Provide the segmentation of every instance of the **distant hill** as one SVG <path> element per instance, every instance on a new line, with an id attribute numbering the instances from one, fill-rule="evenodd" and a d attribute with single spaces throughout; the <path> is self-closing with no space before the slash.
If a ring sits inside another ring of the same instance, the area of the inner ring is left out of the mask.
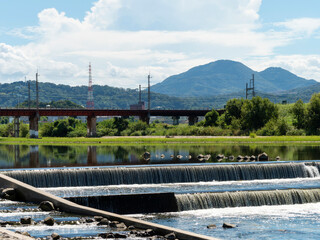
<path id="1" fill-rule="evenodd" d="M 234 98 L 245 98 L 245 92 L 243 88 L 242 90 L 226 94 L 211 96 L 185 97 L 177 97 L 151 92 L 151 105 L 152 109 L 158 108 L 165 109 L 200 109 L 223 108 L 228 100 Z M 39 82 L 40 95 L 40 102 L 44 103 L 39 107 L 45 107 L 45 105 L 51 105 L 58 108 L 62 107 L 75 108 L 86 106 L 88 88 L 85 86 L 72 87 L 67 85 L 58 85 L 51 83 L 45 83 Z M 98 109 L 104 108 L 117 109 L 129 109 L 129 105 L 137 103 L 138 99 L 138 90 L 118 88 L 106 86 L 93 85 L 95 108 Z M 0 84 L 0 107 L 14 107 L 18 104 L 27 108 L 28 89 L 25 82 L 15 82 L 8 84 Z M 297 88 L 286 91 L 274 93 L 275 94 L 257 91 L 257 95 L 269 98 L 272 102 L 279 103 L 286 100 L 289 104 L 295 102 L 300 98 L 305 102 L 309 101 L 312 94 L 320 92 L 320 82 L 310 86 Z M 34 103 L 35 95 L 35 82 L 31 83 L 31 98 Z M 147 95 L 144 91 L 142 95 L 142 100 L 147 102 Z"/>
<path id="2" fill-rule="evenodd" d="M 311 85 L 317 83 L 315 80 L 307 80 L 297 76 L 288 71 L 281 68 L 269 68 L 261 72 L 257 72 L 244 65 L 243 63 L 227 60 L 220 60 L 192 68 L 186 72 L 176 75 L 170 76 L 162 82 L 154 85 L 151 88 L 152 91 L 173 96 L 177 96 L 181 97 L 186 96 L 211 96 L 236 92 L 244 90 L 246 85 L 252 77 L 253 73 L 255 76 L 255 86 L 257 91 L 268 93 L 274 93 Z"/>

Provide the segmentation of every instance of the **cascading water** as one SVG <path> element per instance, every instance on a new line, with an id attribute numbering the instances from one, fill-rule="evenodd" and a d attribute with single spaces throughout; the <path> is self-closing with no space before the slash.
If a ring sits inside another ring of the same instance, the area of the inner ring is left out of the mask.
<path id="1" fill-rule="evenodd" d="M 100 168 L 68 169 L 25 170 L 19 171 L 2 172 L 5 174 L 16 179 L 36 187 L 50 187 L 73 186 L 92 186 L 130 184 L 148 184 L 152 183 L 156 184 L 163 183 L 219 181 L 232 181 L 243 180 L 293 178 L 303 178 L 319 176 L 319 163 L 315 163 L 311 166 L 303 163 L 293 163 L 252 164 L 209 165 L 162 166 L 134 167 Z"/>
<path id="2" fill-rule="evenodd" d="M 245 191 L 235 192 L 213 193 L 180 194 L 176 195 L 178 210 L 181 211 L 201 209 L 218 208 L 237 207 L 252 206 L 275 205 L 288 205 L 293 204 L 314 203 L 320 201 L 320 189 L 290 189 L 288 190 L 262 191 Z"/>

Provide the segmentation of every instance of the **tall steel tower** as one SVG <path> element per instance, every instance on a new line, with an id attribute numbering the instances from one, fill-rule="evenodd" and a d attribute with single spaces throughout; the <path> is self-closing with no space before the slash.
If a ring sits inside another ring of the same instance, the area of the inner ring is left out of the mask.
<path id="1" fill-rule="evenodd" d="M 91 67 L 91 63 L 89 63 L 89 79 L 88 92 L 87 105 L 87 109 L 94 109 L 94 104 L 93 93 L 92 80 Z"/>

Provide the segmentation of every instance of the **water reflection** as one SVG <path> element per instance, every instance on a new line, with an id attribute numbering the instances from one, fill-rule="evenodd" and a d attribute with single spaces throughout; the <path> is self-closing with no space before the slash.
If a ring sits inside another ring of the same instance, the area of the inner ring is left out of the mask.
<path id="1" fill-rule="evenodd" d="M 280 156 L 282 160 L 319 160 L 320 152 L 320 146 L 316 145 L 227 145 L 173 145 L 150 145 L 128 146 L 65 146 L 35 145 L 28 146 L 26 145 L 0 145 L 0 168 L 28 168 L 51 167 L 76 166 L 122 165 L 143 164 L 193 163 L 200 162 L 197 157 L 200 154 L 209 154 L 212 156 L 208 162 L 215 162 L 217 154 L 222 154 L 226 156 L 251 155 L 257 156 L 259 153 L 266 152 L 274 160 L 276 156 Z M 142 157 L 144 152 L 150 152 L 151 158 L 146 160 Z M 223 162 L 230 161 L 224 158 Z"/>

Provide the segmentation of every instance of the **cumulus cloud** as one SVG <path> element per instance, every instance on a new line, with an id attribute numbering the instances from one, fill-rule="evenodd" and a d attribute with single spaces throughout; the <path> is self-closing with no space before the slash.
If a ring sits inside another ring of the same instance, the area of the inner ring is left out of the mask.
<path id="1" fill-rule="evenodd" d="M 15 73 L 14 77 L 30 74 L 40 68 L 41 80 L 59 83 L 67 83 L 73 85 L 86 85 L 88 80 L 87 65 L 92 62 L 94 84 L 108 85 L 124 87 L 135 87 L 146 82 L 146 77 L 150 70 L 153 76 L 153 83 L 159 82 L 171 75 L 185 71 L 194 66 L 207 63 L 219 59 L 230 59 L 237 60 L 256 59 L 255 65 L 265 62 L 279 63 L 273 55 L 275 48 L 287 45 L 292 40 L 292 36 L 288 37 L 288 30 L 295 24 L 288 22 L 279 23 L 277 27 L 285 28 L 285 31 L 268 30 L 264 32 L 260 31 L 259 11 L 262 0 L 229 0 L 227 4 L 219 0 L 163 0 L 159 1 L 141 0 L 98 0 L 82 20 L 69 17 L 63 12 L 58 12 L 55 8 L 45 9 L 38 14 L 39 22 L 37 26 L 29 26 L 25 28 L 13 30 L 11 34 L 31 39 L 29 43 L 18 46 L 12 46 L 3 43 L 0 47 L 0 61 L 4 66 L 0 67 L 0 76 L 5 81 L 13 81 L 8 76 Z M 308 32 L 314 32 L 318 28 L 315 22 L 311 20 L 313 27 L 309 28 Z M 291 67 L 299 64 L 289 61 Z"/>
<path id="2" fill-rule="evenodd" d="M 286 28 L 289 32 L 291 32 L 296 36 L 297 34 L 305 36 L 306 35 L 309 37 L 316 32 L 320 30 L 320 18 L 301 18 L 297 19 L 293 19 L 283 22 L 277 23 L 274 25 Z"/>

